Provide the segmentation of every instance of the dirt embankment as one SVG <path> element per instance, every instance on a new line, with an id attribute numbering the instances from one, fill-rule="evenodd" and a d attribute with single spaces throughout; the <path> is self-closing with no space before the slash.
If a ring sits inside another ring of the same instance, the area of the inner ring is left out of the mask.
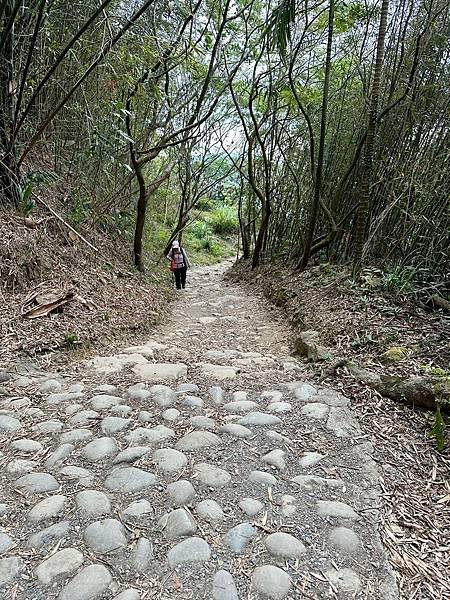
<path id="1" fill-rule="evenodd" d="M 131 243 L 113 231 L 103 232 L 87 225 L 75 227 L 87 241 L 82 239 L 43 206 L 33 212 L 32 218 L 26 220 L 20 213 L 0 212 L 0 236 L 2 240 L 0 247 L 0 364 L 7 365 L 30 357 L 43 365 L 53 362 L 64 362 L 75 353 L 88 354 L 103 347 L 114 348 L 128 339 L 144 333 L 159 319 L 168 297 L 168 274 L 157 271 L 144 276 L 132 268 Z M 48 313 L 48 310 L 59 298 L 60 306 Z"/>

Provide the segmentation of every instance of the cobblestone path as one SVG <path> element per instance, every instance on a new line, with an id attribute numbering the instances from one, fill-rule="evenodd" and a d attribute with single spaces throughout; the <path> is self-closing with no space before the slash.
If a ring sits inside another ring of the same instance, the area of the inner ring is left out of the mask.
<path id="1" fill-rule="evenodd" d="M 377 532 L 378 511 L 377 472 L 370 445 L 352 415 L 347 398 L 332 390 L 311 385 L 302 379 L 302 367 L 289 356 L 289 332 L 269 305 L 222 280 L 223 267 L 198 269 L 174 303 L 172 316 L 145 345 L 124 349 L 119 355 L 97 357 L 60 375 L 38 371 L 0 372 L 0 449 L 1 473 L 0 510 L 0 598 L 15 600 L 159 599 L 163 600 L 352 599 L 394 600 L 399 596 Z"/>

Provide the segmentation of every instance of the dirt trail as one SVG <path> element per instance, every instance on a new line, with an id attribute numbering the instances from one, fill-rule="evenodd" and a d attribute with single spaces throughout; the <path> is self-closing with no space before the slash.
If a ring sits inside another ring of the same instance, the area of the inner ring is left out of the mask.
<path id="1" fill-rule="evenodd" d="M 223 280 L 225 265 L 197 269 L 188 280 L 188 290 L 177 292 L 172 315 L 146 343 L 107 357 L 97 357 L 75 369 L 65 380 L 49 373 L 3 374 L 5 393 L 1 402 L 0 420 L 3 499 L 0 505 L 0 595 L 5 598 L 78 600 L 105 599 L 226 600 L 326 598 L 394 600 L 399 594 L 378 536 L 378 475 L 370 446 L 350 410 L 348 400 L 333 390 L 314 386 L 303 380 L 302 366 L 289 356 L 290 333 L 277 312 L 264 301 Z"/>

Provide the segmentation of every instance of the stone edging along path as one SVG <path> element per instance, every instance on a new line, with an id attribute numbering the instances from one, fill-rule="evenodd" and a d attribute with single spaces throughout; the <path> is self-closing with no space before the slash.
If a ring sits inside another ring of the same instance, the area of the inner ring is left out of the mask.
<path id="1" fill-rule="evenodd" d="M 109 357 L 96 357 L 63 378 L 51 373 L 3 374 L 3 394 L 0 398 L 1 472 L 0 535 L 0 597 L 22 600 L 161 599 L 247 600 L 251 599 L 348 598 L 395 600 L 398 596 L 395 580 L 378 537 L 378 476 L 370 445 L 355 421 L 346 398 L 331 389 L 313 386 L 302 379 L 302 367 L 289 357 L 289 330 L 263 300 L 245 296 L 244 291 L 223 282 L 222 267 L 198 269 L 174 306 L 172 317 L 156 331 L 151 341 Z"/>

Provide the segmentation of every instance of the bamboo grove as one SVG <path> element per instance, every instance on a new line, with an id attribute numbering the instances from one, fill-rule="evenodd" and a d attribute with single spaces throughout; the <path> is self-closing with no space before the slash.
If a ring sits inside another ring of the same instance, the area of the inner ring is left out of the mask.
<path id="1" fill-rule="evenodd" d="M 0 0 L 0 204 L 28 211 L 34 194 L 53 187 L 65 191 L 67 206 L 85 211 L 95 223 L 117 228 L 124 214 L 133 219 L 135 265 L 143 270 L 148 219 L 160 201 L 161 185 L 173 188 L 168 210 L 175 214 L 170 240 L 188 228 L 205 197 L 227 186 L 239 217 L 240 252 L 256 268 L 261 262 L 282 259 L 303 270 L 312 259 L 353 263 L 356 275 L 365 264 L 413 270 L 421 280 L 447 286 L 450 242 L 449 163 L 449 67 L 450 7 L 445 0 L 375 0 L 371 1 L 249 0 L 143 0 L 127 3 L 114 0 L 70 4 L 64 0 Z"/>

